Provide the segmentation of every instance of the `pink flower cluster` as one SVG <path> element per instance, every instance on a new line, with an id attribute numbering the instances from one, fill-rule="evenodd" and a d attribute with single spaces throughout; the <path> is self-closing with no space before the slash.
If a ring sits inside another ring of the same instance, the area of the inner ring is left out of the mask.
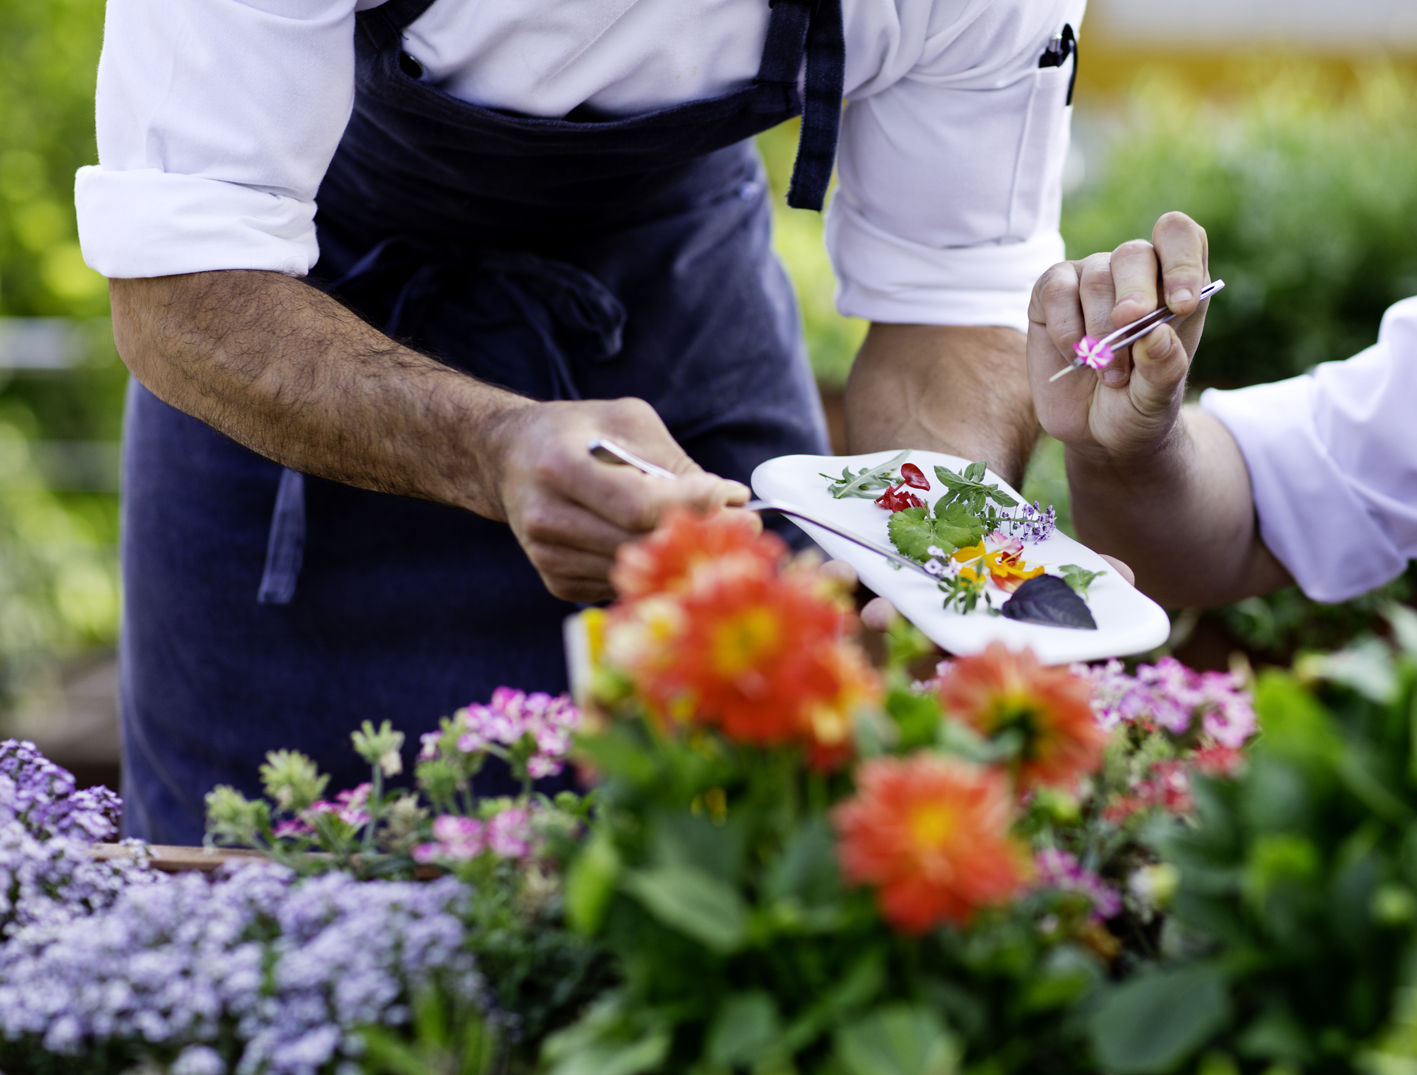
<path id="1" fill-rule="evenodd" d="M 326 814 L 333 814 L 341 821 L 356 830 L 369 823 L 368 800 L 372 785 L 366 781 L 352 789 L 339 792 L 334 801 L 319 800 L 313 803 L 296 817 L 280 821 L 274 827 L 273 832 L 276 837 L 304 837 L 314 835 L 314 818 Z"/>
<path id="2" fill-rule="evenodd" d="M 1196 731 L 1224 747 L 1239 748 L 1257 731 L 1254 709 L 1238 675 L 1228 672 L 1197 672 L 1171 657 L 1163 657 L 1154 665 L 1140 665 L 1134 674 L 1128 674 L 1117 659 L 1098 666 L 1076 666 L 1079 672 L 1090 677 L 1093 685 L 1093 706 L 1103 726 L 1110 729 L 1123 722 L 1155 725 L 1179 737 Z"/>
<path id="3" fill-rule="evenodd" d="M 432 822 L 433 841 L 418 846 L 413 853 L 414 860 L 422 863 L 471 861 L 488 851 L 499 858 L 523 861 L 533 856 L 533 811 L 523 807 L 509 807 L 485 820 L 454 815 L 442 815 Z"/>
<path id="4" fill-rule="evenodd" d="M 458 710 L 454 715 L 457 749 L 467 754 L 477 753 L 492 745 L 511 748 L 529 736 L 535 749 L 527 761 L 527 771 L 533 780 L 562 773 L 573 733 L 580 723 L 580 711 L 567 695 L 553 696 L 542 692 L 526 693 L 506 687 L 498 687 L 487 704 L 473 704 Z M 421 760 L 436 758 L 444 732 L 440 731 L 422 735 Z"/>

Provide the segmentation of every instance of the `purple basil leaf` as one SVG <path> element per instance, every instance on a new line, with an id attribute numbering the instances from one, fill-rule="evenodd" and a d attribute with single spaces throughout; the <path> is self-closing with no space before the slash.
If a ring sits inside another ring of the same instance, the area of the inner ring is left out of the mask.
<path id="1" fill-rule="evenodd" d="M 1049 575 L 1040 575 L 1023 582 L 1008 600 L 1001 606 L 1000 611 L 1004 617 L 1019 621 L 1071 628 L 1097 630 L 1097 625 L 1085 601 L 1060 578 Z"/>

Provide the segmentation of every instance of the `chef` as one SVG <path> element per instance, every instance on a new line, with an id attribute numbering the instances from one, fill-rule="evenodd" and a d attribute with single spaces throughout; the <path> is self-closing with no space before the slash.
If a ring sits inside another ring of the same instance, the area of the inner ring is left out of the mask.
<path id="1" fill-rule="evenodd" d="M 215 0 L 109 0 L 97 95 L 99 163 L 76 177 L 79 231 L 87 263 L 110 278 L 115 341 L 131 372 L 123 459 L 121 697 L 127 832 L 159 843 L 201 839 L 204 793 L 219 782 L 251 790 L 264 752 L 283 746 L 309 753 L 344 787 L 362 778 L 347 733 L 365 718 L 418 732 L 500 684 L 555 693 L 566 686 L 559 624 L 576 603 L 605 600 L 614 550 L 676 504 L 705 508 L 742 501 L 752 467 L 773 455 L 827 450 L 792 290 L 770 248 L 770 196 L 752 136 L 800 113 L 803 127 L 788 202 L 819 209 L 837 171 L 825 232 L 842 313 L 871 323 L 847 385 L 847 435 L 852 452 L 904 445 L 982 458 L 1016 482 L 1035 434 L 1022 346 L 1030 285 L 1060 257 L 1060 181 L 1083 0 Z M 590 458 L 586 443 L 604 435 L 680 475 L 673 483 Z M 475 790 L 497 794 L 503 774 L 485 773 Z"/>

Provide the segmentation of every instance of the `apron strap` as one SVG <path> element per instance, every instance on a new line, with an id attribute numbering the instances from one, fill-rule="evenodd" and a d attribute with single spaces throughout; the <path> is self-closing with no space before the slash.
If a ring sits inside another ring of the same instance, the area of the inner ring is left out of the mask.
<path id="1" fill-rule="evenodd" d="M 266 559 L 256 601 L 263 604 L 289 604 L 294 595 L 303 560 L 303 553 L 306 535 L 306 520 L 303 473 L 285 467 L 281 474 L 269 531 Z"/>
<path id="2" fill-rule="evenodd" d="M 821 210 L 834 166 L 844 88 L 844 32 L 840 0 L 769 0 L 772 11 L 758 81 L 796 87 L 805 54 L 805 89 L 801 133 L 787 198 L 789 207 Z"/>

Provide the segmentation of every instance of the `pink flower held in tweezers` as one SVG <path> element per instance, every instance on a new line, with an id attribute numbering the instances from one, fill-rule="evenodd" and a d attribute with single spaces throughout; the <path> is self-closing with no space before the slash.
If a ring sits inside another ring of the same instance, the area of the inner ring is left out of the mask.
<path id="1" fill-rule="evenodd" d="M 1100 371 L 1110 365 L 1115 360 L 1115 354 L 1111 346 L 1094 336 L 1086 335 L 1074 345 L 1074 350 L 1077 364 L 1089 366 L 1095 370 Z"/>

